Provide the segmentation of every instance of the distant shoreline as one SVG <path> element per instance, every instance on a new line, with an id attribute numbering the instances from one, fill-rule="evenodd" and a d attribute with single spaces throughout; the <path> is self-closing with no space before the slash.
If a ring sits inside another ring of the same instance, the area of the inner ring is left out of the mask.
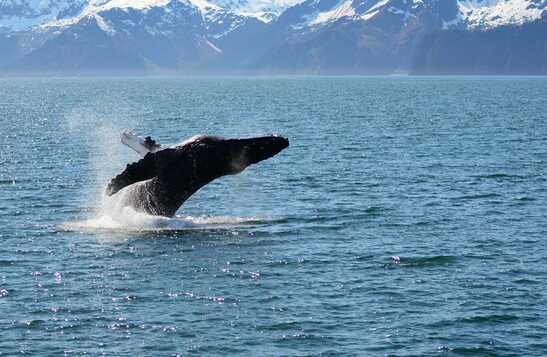
<path id="1" fill-rule="evenodd" d="M 365 77 L 378 78 L 382 77 L 395 78 L 456 78 L 468 77 L 475 78 L 484 77 L 488 78 L 501 77 L 515 78 L 519 77 L 532 78 L 538 78 L 547 77 L 547 73 L 543 74 L 389 74 L 373 73 L 375 74 L 359 73 L 321 73 L 317 74 L 303 73 L 239 73 L 235 74 L 225 73 L 160 73 L 138 72 L 133 73 L 123 72 L 93 72 L 71 73 L 46 72 L 28 73 L 4 73 L 0 72 L 0 79 L 22 79 L 45 78 L 151 78 L 173 79 L 196 78 L 300 78 L 316 78 L 329 77 L 333 78 L 340 77 L 344 78 L 355 77 Z"/>

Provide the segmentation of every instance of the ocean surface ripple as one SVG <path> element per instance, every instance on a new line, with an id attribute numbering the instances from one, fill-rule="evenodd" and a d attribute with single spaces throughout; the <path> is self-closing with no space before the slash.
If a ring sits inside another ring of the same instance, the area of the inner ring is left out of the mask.
<path id="1" fill-rule="evenodd" d="M 547 170 L 547 77 L 299 77 L 209 78 L 100 78 L 0 79 L 0 242 L 0 355 L 217 356 L 540 356 L 547 355 L 547 301 L 545 291 L 547 276 Z M 106 208 L 102 195 L 106 182 L 138 157 L 119 143 L 119 133 L 128 127 L 169 144 L 200 133 L 236 137 L 276 133 L 289 137 L 292 146 L 276 157 L 247 169 L 243 174 L 218 180 L 192 196 L 174 218 L 151 217 L 127 209 L 114 213 Z"/>

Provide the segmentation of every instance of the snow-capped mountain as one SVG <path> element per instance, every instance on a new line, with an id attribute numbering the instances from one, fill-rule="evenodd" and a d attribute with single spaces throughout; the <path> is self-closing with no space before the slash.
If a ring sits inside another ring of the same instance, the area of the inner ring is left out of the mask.
<path id="1" fill-rule="evenodd" d="M 236 58 L 230 48 L 223 50 L 218 46 L 224 38 L 233 33 L 236 38 L 239 32 L 259 33 L 260 27 L 267 24 L 254 17 L 241 15 L 202 0 L 142 0 L 138 1 L 122 0 L 90 1 L 76 16 L 59 18 L 37 26 L 30 30 L 16 32 L 7 35 L 6 41 L 16 39 L 15 51 L 23 56 L 17 66 L 56 70 L 85 68 L 99 71 L 113 69 L 120 70 L 189 69 L 200 65 L 218 62 L 220 58 Z M 25 51 L 24 44 L 32 41 L 36 48 L 30 51 Z M 35 38 L 44 38 L 38 43 Z"/>
<path id="2" fill-rule="evenodd" d="M 87 18 L 94 18 L 104 31 L 113 35 L 119 30 L 128 34 L 133 30 L 140 31 L 144 26 L 144 31 L 154 34 L 167 33 L 172 27 L 176 27 L 188 21 L 194 22 L 195 27 L 193 31 L 203 31 L 216 38 L 221 37 L 244 23 L 247 17 L 204 0 L 91 0 L 78 15 L 68 18 L 59 19 L 42 24 L 41 28 L 62 27 L 71 26 Z"/>
<path id="3" fill-rule="evenodd" d="M 70 22 L 89 14 L 114 9 L 126 9 L 147 10 L 152 8 L 166 6 L 171 0 L 1 0 L 0 5 L 0 29 L 7 31 L 23 30 L 32 27 L 62 21 Z M 221 10 L 232 12 L 242 16 L 253 17 L 269 22 L 281 14 L 285 9 L 298 3 L 303 0 L 188 0 L 194 6 L 207 13 L 211 10 Z"/>
<path id="4" fill-rule="evenodd" d="M 288 70 L 299 68 L 317 72 L 333 71 L 338 72 L 366 72 L 381 73 L 407 67 L 409 63 L 412 50 L 424 34 L 442 28 L 443 22 L 454 18 L 456 9 L 455 1 L 445 0 L 412 1 L 408 0 L 308 0 L 286 10 L 274 24 L 277 29 L 278 36 L 275 41 L 276 45 L 272 47 L 256 61 L 256 68 L 265 68 L 275 71 L 279 69 Z M 288 53 L 293 54 L 289 59 Z"/>
<path id="5" fill-rule="evenodd" d="M 254 17 L 265 22 L 275 19 L 288 9 L 293 13 L 300 11 L 299 19 L 292 25 L 296 28 L 317 27 L 341 20 L 352 21 L 368 21 L 387 12 L 400 17 L 404 21 L 408 21 L 429 9 L 443 9 L 439 14 L 443 19 L 443 29 L 453 28 L 486 29 L 513 24 L 519 25 L 541 19 L 547 8 L 547 0 L 307 0 L 174 0 L 192 7 L 198 8 L 202 15 L 212 20 L 221 13 L 232 13 L 244 17 Z M 55 25 L 76 23 L 83 17 L 114 9 L 149 11 L 151 9 L 169 6 L 172 0 L 5 0 L 0 3 L 0 29 L 12 31 L 25 29 L 39 25 Z"/>
<path id="6" fill-rule="evenodd" d="M 509 25 L 520 25 L 541 19 L 547 8 L 547 1 L 543 0 L 459 0 L 457 4 L 458 12 L 454 18 L 449 22 L 445 24 L 447 28 L 461 24 L 472 29 L 478 28 L 489 29 Z"/>
<path id="7" fill-rule="evenodd" d="M 304 2 L 299 8 L 301 12 L 298 23 L 293 26 L 298 27 L 317 27 L 335 22 L 340 20 L 361 22 L 370 21 L 387 13 L 397 16 L 403 22 L 411 21 L 425 12 L 432 12 L 443 21 L 443 28 L 489 29 L 501 26 L 512 25 L 519 25 L 541 19 L 547 8 L 547 1 L 543 0 L 359 0 L 317 1 L 313 0 Z"/>
<path id="8" fill-rule="evenodd" d="M 460 62 L 473 60 L 474 71 L 481 72 L 492 62 L 487 56 L 495 56 L 503 72 L 523 56 L 534 56 L 538 71 L 547 71 L 544 47 L 547 36 L 547 0 L 255 0 L 4 0 L 0 5 L 0 64 L 10 68 L 60 71 L 111 70 L 149 71 L 154 70 L 187 71 L 222 71 L 371 73 L 410 72 L 415 68 L 440 68 L 442 64 L 460 58 L 448 71 Z M 477 43 L 472 52 L 462 42 Z M 481 48 L 490 48 L 488 53 L 481 52 Z M 465 60 L 457 55 L 465 52 Z M 443 53 L 453 53 L 446 58 Z"/>
<path id="9" fill-rule="evenodd" d="M 269 50 L 256 61 L 255 67 L 275 71 L 298 71 L 298 69 L 314 72 L 326 72 L 347 73 L 364 72 L 383 73 L 391 71 L 404 72 L 412 71 L 416 57 L 415 53 L 417 48 L 427 49 L 421 45 L 427 35 L 440 32 L 461 31 L 461 35 L 478 31 L 488 33 L 496 29 L 507 28 L 509 32 L 516 33 L 515 38 L 507 39 L 507 46 L 520 41 L 533 41 L 518 34 L 519 26 L 537 22 L 543 22 L 541 28 L 545 29 L 546 7 L 547 1 L 542 0 L 320 0 L 308 0 L 286 10 L 273 25 L 278 28 L 278 36 Z M 545 36 L 535 35 L 528 34 L 545 43 Z M 500 57 L 506 56 L 504 49 L 500 48 Z M 485 67 L 489 61 L 482 59 Z M 545 58 L 544 50 L 539 58 Z M 464 54 L 467 49 L 459 47 Z M 498 46 L 503 46 L 501 39 Z M 493 49 L 492 55 L 498 51 Z"/>

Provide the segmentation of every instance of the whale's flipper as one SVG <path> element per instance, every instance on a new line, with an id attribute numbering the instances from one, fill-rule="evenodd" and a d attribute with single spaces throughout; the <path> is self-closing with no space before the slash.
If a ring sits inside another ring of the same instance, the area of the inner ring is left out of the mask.
<path id="1" fill-rule="evenodd" d="M 175 149 L 168 148 L 154 153 L 147 153 L 143 158 L 136 162 L 127 165 L 125 170 L 111 180 L 106 189 L 106 194 L 110 197 L 125 187 L 135 183 L 148 180 L 160 175 L 167 168 L 169 168 L 169 164 L 177 153 Z"/>
<path id="2" fill-rule="evenodd" d="M 144 181 L 156 176 L 156 172 L 155 161 L 150 152 L 142 159 L 136 162 L 127 165 L 126 169 L 121 173 L 112 179 L 108 185 L 105 193 L 110 196 L 116 193 L 123 188 L 137 182 Z"/>
<path id="3" fill-rule="evenodd" d="M 159 151 L 164 148 L 149 136 L 145 138 L 140 137 L 131 131 L 124 131 L 121 136 L 121 142 L 127 146 L 131 148 L 144 157 L 146 154 L 155 152 Z"/>

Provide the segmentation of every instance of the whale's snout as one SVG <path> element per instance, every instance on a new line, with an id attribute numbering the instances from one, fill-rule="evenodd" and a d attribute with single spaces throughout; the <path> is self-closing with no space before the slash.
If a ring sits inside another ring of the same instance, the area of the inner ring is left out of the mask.
<path id="1" fill-rule="evenodd" d="M 245 143 L 246 154 L 249 164 L 254 164 L 272 157 L 276 155 L 283 150 L 289 146 L 289 140 L 284 137 L 271 135 L 273 136 L 269 136 L 249 139 L 243 139 L 249 141 Z"/>
<path id="2" fill-rule="evenodd" d="M 280 151 L 288 147 L 289 147 L 289 142 L 288 138 L 283 137 L 279 136 L 274 136 L 274 137 L 277 141 L 277 146 L 278 144 L 281 148 Z"/>
<path id="3" fill-rule="evenodd" d="M 234 139 L 230 140 L 231 153 L 231 160 L 229 164 L 229 173 L 232 174 L 240 172 L 244 170 L 248 166 L 270 158 L 276 155 L 289 146 L 289 141 L 287 138 L 280 136 L 273 135 L 268 136 L 244 139 Z"/>

